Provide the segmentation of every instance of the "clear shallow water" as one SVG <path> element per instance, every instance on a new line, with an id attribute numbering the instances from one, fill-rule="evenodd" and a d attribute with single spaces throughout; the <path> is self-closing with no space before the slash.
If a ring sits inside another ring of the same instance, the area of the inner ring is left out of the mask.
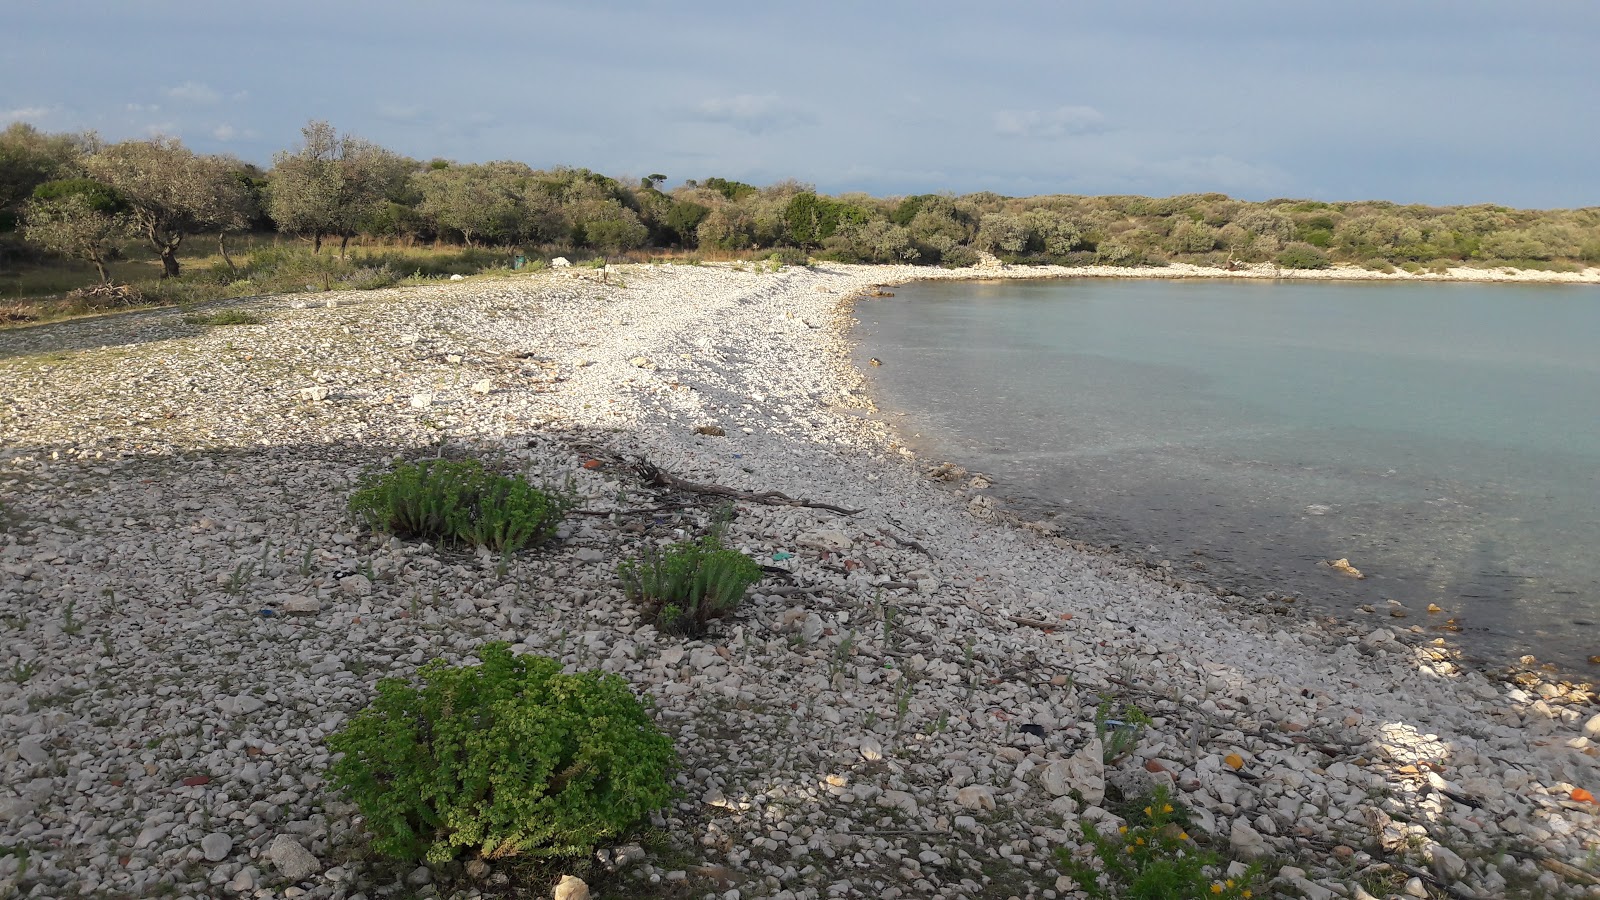
<path id="1" fill-rule="evenodd" d="M 1172 562 L 1176 572 L 1231 585 L 1252 596 L 1271 590 L 1299 597 L 1299 605 L 1349 615 L 1362 603 L 1378 607 L 1373 625 L 1437 627 L 1453 616 L 1464 630 L 1451 638 L 1472 656 L 1496 664 L 1530 653 L 1573 673 L 1588 674 L 1587 656 L 1600 653 L 1600 291 L 1584 287 L 1087 280 L 917 283 L 855 307 L 859 358 L 881 357 L 883 367 L 864 368 L 880 408 L 893 412 L 904 435 L 925 453 L 998 476 L 999 494 L 1034 515 L 1050 517 L 1072 536 Z M 1369 577 L 1358 582 L 1316 564 L 1343 556 Z M 1410 608 L 1403 621 L 1385 615 L 1392 599 Z M 1430 601 L 1447 612 L 1428 615 Z"/>

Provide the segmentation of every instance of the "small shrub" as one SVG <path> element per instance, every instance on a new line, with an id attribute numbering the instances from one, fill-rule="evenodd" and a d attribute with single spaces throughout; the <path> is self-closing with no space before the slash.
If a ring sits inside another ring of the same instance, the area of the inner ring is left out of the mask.
<path id="1" fill-rule="evenodd" d="M 401 463 L 388 472 L 370 474 L 363 478 L 349 502 L 350 511 L 375 529 L 402 536 L 438 539 L 459 545 L 481 546 L 507 553 L 551 537 L 558 522 L 573 503 L 569 495 L 553 495 L 528 484 L 524 479 L 488 473 L 476 460 L 427 460 L 416 463 Z"/>
<path id="2" fill-rule="evenodd" d="M 976 250 L 966 245 L 955 245 L 943 251 L 939 258 L 939 263 L 942 267 L 951 269 L 960 268 L 967 268 L 976 265 L 980 258 Z"/>
<path id="3" fill-rule="evenodd" d="M 1329 257 L 1321 250 L 1307 243 L 1291 243 L 1276 256 L 1276 263 L 1283 268 L 1305 270 L 1329 268 L 1330 263 Z"/>
<path id="4" fill-rule="evenodd" d="M 642 604 L 662 632 L 696 635 L 704 633 L 711 620 L 727 614 L 736 607 L 748 589 L 763 576 L 757 564 L 737 551 L 722 547 L 719 536 L 714 534 L 695 542 L 678 543 L 659 550 L 648 547 L 642 559 L 621 563 L 619 572 L 630 600 Z"/>
<path id="5" fill-rule="evenodd" d="M 797 248 L 790 248 L 786 247 L 775 249 L 768 258 L 774 263 L 780 266 L 809 266 L 809 256 L 806 252 Z"/>
<path id="6" fill-rule="evenodd" d="M 361 809 L 378 853 L 441 865 L 466 850 L 487 858 L 587 855 L 598 842 L 623 835 L 651 811 L 665 807 L 674 795 L 667 776 L 676 759 L 670 740 L 658 731 L 645 708 L 618 676 L 596 673 L 564 674 L 559 661 L 537 656 L 513 656 L 503 642 L 480 648 L 481 665 L 452 667 L 437 658 L 419 670 L 420 688 L 396 677 L 379 682 L 377 698 L 327 741 L 329 748 L 343 756 L 331 765 L 331 781 Z"/>
<path id="7" fill-rule="evenodd" d="M 1187 812 L 1181 805 L 1173 803 L 1165 786 L 1156 790 L 1145 805 L 1129 816 L 1129 824 L 1120 828 L 1116 834 L 1101 834 L 1092 821 L 1084 820 L 1079 824 L 1093 853 L 1093 861 L 1080 859 L 1063 846 L 1056 851 L 1061 870 L 1090 898 L 1130 898 L 1134 900 L 1194 900 L 1198 898 L 1220 898 L 1230 900 L 1252 897 L 1260 871 L 1256 864 L 1237 878 L 1224 875 L 1219 855 L 1196 846 L 1186 831 Z"/>

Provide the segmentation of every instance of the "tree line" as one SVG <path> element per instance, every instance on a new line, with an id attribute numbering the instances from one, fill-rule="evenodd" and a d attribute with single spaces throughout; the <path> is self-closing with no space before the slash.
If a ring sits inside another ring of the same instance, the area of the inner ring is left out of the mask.
<path id="1" fill-rule="evenodd" d="M 581 168 L 536 169 L 515 160 L 480 163 L 412 159 L 314 120 L 302 130 L 300 143 L 275 155 L 269 170 L 228 156 L 195 154 L 174 137 L 106 143 L 91 134 L 49 134 L 18 122 L 0 133 L 0 254 L 49 253 L 86 260 L 106 278 L 106 264 L 131 235 L 150 245 L 168 278 L 182 274 L 178 251 L 186 239 L 214 239 L 225 261 L 229 235 L 272 230 L 303 239 L 317 252 L 336 239 L 342 255 L 352 238 L 605 254 L 642 250 L 776 251 L 839 261 L 967 266 L 987 252 L 1007 261 L 1151 266 L 1180 261 L 1219 265 L 1271 262 L 1297 268 L 1320 268 L 1339 261 L 1383 267 L 1467 264 L 1574 265 L 1600 263 L 1600 208 L 1536 211 L 1489 205 L 1442 207 L 1381 202 L 1241 201 L 1216 192 L 1169 197 L 1052 195 L 1018 198 L 989 193 L 920 195 L 881 198 L 854 192 L 831 197 L 793 180 L 762 187 L 719 177 L 689 180 L 665 192 L 663 174 L 623 181 Z"/>

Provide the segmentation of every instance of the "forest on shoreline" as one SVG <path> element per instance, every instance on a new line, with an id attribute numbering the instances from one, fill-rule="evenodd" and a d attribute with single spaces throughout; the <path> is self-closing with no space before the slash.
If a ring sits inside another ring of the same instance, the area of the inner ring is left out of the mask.
<path id="1" fill-rule="evenodd" d="M 1212 192 L 1169 197 L 1049 195 L 1017 198 L 988 193 L 874 197 L 860 192 L 829 196 L 795 180 L 760 186 L 712 175 L 667 188 L 664 174 L 619 179 L 581 168 L 536 169 L 522 162 L 461 163 L 446 159 L 415 160 L 313 120 L 268 169 L 230 157 L 195 154 L 174 137 L 106 143 L 91 133 L 47 133 L 20 122 L 0 133 L 0 298 L 52 298 L 93 283 L 134 282 L 138 289 L 99 296 L 179 302 L 291 289 L 283 286 L 359 287 L 508 267 L 514 258 L 679 256 L 744 257 L 965 267 L 987 252 L 1006 262 L 1155 267 L 1177 262 L 1226 267 L 1266 262 L 1294 270 L 1353 264 L 1379 271 L 1438 271 L 1460 265 L 1574 271 L 1600 263 L 1600 208 L 1531 211 L 1491 205 L 1449 207 L 1288 199 L 1251 202 Z M 30 319 L 38 310 L 12 302 L 10 320 Z M 79 306 L 97 292 L 78 292 Z"/>

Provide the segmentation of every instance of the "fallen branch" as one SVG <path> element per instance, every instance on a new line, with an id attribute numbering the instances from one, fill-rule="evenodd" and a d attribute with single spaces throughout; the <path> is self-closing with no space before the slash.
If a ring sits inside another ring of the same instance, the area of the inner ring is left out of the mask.
<path id="1" fill-rule="evenodd" d="M 793 498 L 779 491 L 753 492 L 739 490 L 720 485 L 695 483 L 677 477 L 642 459 L 632 465 L 645 484 L 682 492 L 722 497 L 766 505 L 777 505 L 820 509 L 848 516 L 860 514 L 864 509 L 848 509 L 829 504 Z"/>
<path id="2" fill-rule="evenodd" d="M 1010 621 L 1017 624 L 1040 629 L 1051 630 L 1059 627 L 1059 623 L 1044 621 L 1018 616 L 1008 616 L 1005 617 Z"/>
<path id="3" fill-rule="evenodd" d="M 933 553 L 921 544 L 914 540 L 900 535 L 887 528 L 879 527 L 879 533 L 902 545 L 920 553 L 931 559 L 938 559 Z"/>

